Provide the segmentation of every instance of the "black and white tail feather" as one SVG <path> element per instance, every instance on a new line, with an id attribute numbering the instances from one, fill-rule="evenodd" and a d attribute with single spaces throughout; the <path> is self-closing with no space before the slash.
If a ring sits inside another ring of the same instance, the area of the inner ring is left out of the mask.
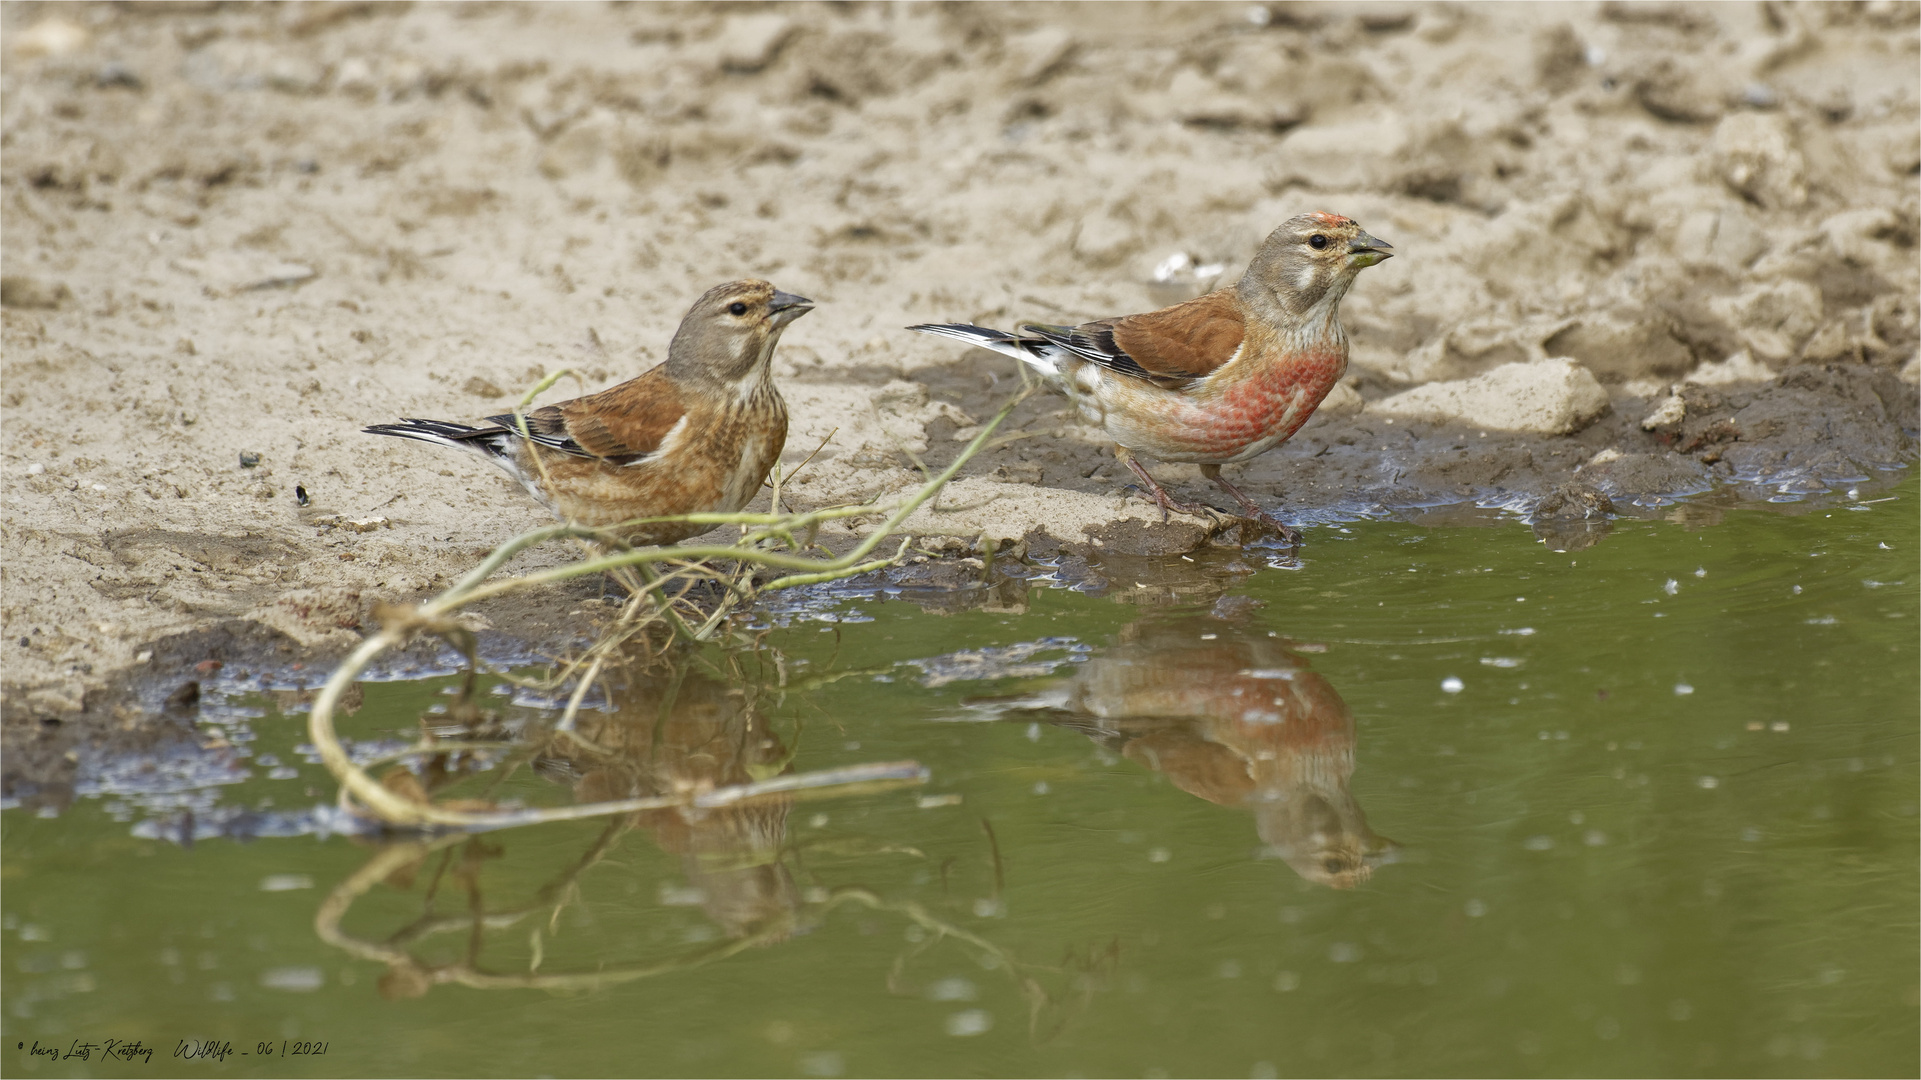
<path id="1" fill-rule="evenodd" d="M 526 489 L 534 498 L 544 504 L 550 503 L 532 476 L 523 471 L 517 456 L 517 441 L 524 437 L 515 428 L 512 414 L 488 418 L 494 425 L 479 427 L 446 421 L 404 417 L 400 423 L 372 425 L 363 429 L 365 433 L 386 435 L 426 442 L 458 449 L 474 455 L 503 470 Z"/>
<path id="2" fill-rule="evenodd" d="M 1003 331 L 966 324 L 918 324 L 906 328 L 913 331 L 952 338 L 1022 360 L 1044 376 L 1058 378 L 1062 375 L 1058 360 L 1072 351 L 1046 338 L 1027 337 Z"/>
<path id="3" fill-rule="evenodd" d="M 1074 367 L 1063 370 L 1060 360 L 1070 358 L 1082 361 L 1165 388 L 1180 389 L 1190 386 L 1200 376 L 1148 370 L 1117 343 L 1112 327 L 1099 323 L 1076 327 L 1029 323 L 1020 325 L 1021 335 L 967 324 L 923 324 L 907 327 L 914 331 L 953 338 L 1022 360 L 1051 382 L 1064 388 Z"/>
<path id="4" fill-rule="evenodd" d="M 512 472 L 519 472 L 513 463 L 518 434 L 498 422 L 488 427 L 478 427 L 446 421 L 404 417 L 400 423 L 371 425 L 362 430 L 366 433 L 386 435 L 416 440 L 459 449 L 476 455 Z"/>

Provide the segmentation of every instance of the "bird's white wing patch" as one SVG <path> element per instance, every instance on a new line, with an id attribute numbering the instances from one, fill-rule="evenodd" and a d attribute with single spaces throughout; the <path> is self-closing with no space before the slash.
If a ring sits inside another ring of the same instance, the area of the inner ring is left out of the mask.
<path id="1" fill-rule="evenodd" d="M 690 415 L 684 414 L 667 432 L 654 450 L 622 464 L 623 469 L 649 463 L 654 460 L 670 455 L 685 436 L 691 419 Z"/>
<path id="2" fill-rule="evenodd" d="M 1036 352 L 1024 352 L 1017 354 L 1020 359 L 1044 375 L 1058 377 L 1061 373 L 1059 361 L 1067 352 L 1057 346 L 1049 345 L 1043 347 Z"/>

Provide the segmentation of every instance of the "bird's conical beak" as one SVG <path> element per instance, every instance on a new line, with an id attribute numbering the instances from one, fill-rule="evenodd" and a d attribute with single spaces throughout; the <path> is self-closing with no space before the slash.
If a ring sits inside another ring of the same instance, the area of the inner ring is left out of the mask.
<path id="1" fill-rule="evenodd" d="M 1350 264 L 1357 269 L 1375 265 L 1391 257 L 1391 245 L 1365 232 L 1361 232 L 1349 242 Z"/>
<path id="2" fill-rule="evenodd" d="M 814 308 L 813 301 L 797 295 L 776 290 L 769 306 L 772 314 L 772 321 L 777 327 L 786 325 Z"/>

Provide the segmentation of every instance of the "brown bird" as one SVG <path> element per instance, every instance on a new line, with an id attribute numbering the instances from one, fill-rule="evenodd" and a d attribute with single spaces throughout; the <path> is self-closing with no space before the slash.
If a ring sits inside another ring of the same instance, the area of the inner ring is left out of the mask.
<path id="1" fill-rule="evenodd" d="M 366 432 L 420 440 L 462 449 L 502 468 L 562 520 L 591 527 L 611 527 L 631 544 L 669 544 L 710 530 L 710 524 L 637 520 L 704 512 L 735 512 L 745 507 L 761 487 L 785 445 L 788 411 L 770 376 L 770 361 L 783 328 L 813 308 L 813 302 L 754 279 L 717 285 L 694 303 L 669 345 L 667 360 L 639 377 L 604 391 L 527 412 L 524 431 L 512 413 L 488 417 L 489 427 L 415 418 L 364 428 Z"/>
<path id="2" fill-rule="evenodd" d="M 1023 360 L 1072 401 L 1085 421 L 1101 427 L 1116 444 L 1116 455 L 1141 479 L 1161 509 L 1200 514 L 1204 508 L 1173 500 L 1136 459 L 1136 452 L 1167 461 L 1196 463 L 1250 515 L 1293 544 L 1300 538 L 1220 474 L 1221 464 L 1246 461 L 1284 442 L 1302 426 L 1346 371 L 1348 345 L 1337 307 L 1360 270 L 1389 258 L 1390 245 L 1367 234 L 1351 218 L 1311 212 L 1288 220 L 1271 234 L 1237 284 L 1162 310 L 1069 326 L 1024 324 L 1024 335 L 963 324 L 922 324 L 908 329 L 955 338 Z"/>

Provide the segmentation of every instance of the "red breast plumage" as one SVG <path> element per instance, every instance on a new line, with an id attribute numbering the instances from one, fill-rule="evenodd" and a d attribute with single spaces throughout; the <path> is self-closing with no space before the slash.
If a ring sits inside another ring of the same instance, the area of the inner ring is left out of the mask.
<path id="1" fill-rule="evenodd" d="M 1143 481 L 1165 514 L 1170 508 L 1192 513 L 1203 509 L 1174 501 L 1135 459 L 1136 452 L 1163 460 L 1196 463 L 1250 514 L 1293 543 L 1299 538 L 1220 474 L 1221 464 L 1245 461 L 1284 442 L 1296 432 L 1345 373 L 1348 348 L 1337 307 L 1360 270 L 1390 258 L 1389 246 L 1339 214 L 1309 213 L 1292 218 L 1271 233 L 1241 279 L 1231 287 L 1157 311 L 1068 326 L 1024 324 L 1019 335 L 966 324 L 922 324 L 909 329 L 958 339 L 1021 359 L 1069 397 L 1085 420 L 1102 428 L 1116 444 L 1116 454 Z"/>
<path id="2" fill-rule="evenodd" d="M 675 522 L 634 523 L 636 519 L 740 510 L 756 495 L 785 445 L 787 408 L 772 380 L 769 364 L 783 328 L 814 307 L 810 300 L 777 290 L 766 281 L 744 280 L 716 286 L 697 300 L 681 323 L 669 347 L 667 360 L 639 377 L 603 391 L 527 412 L 524 430 L 512 413 L 489 417 L 486 427 L 420 419 L 370 426 L 364 431 L 436 443 L 470 452 L 503 469 L 562 520 L 594 527 L 610 527 L 632 544 L 669 544 L 706 531 L 713 526 Z"/>

